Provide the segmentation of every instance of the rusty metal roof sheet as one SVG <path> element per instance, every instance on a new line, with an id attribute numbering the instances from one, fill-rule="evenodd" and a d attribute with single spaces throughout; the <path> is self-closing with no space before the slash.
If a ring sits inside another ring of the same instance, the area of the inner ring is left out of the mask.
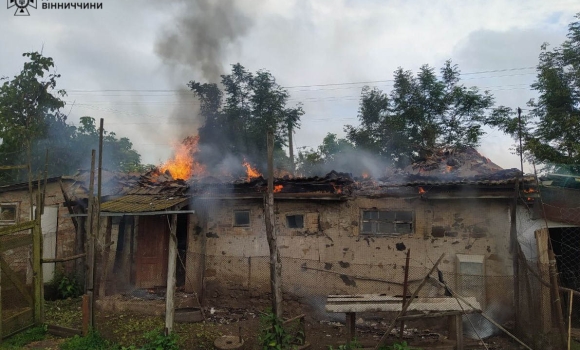
<path id="1" fill-rule="evenodd" d="M 190 199 L 188 197 L 181 196 L 175 197 L 171 197 L 155 195 L 126 195 L 120 198 L 106 202 L 101 205 L 101 211 L 123 213 L 133 213 L 157 211 L 163 211 Z"/>

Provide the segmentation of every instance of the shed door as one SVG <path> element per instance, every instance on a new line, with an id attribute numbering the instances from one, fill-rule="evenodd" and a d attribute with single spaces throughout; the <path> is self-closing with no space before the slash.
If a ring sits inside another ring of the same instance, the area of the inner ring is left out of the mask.
<path id="1" fill-rule="evenodd" d="M 167 281 L 168 240 L 169 238 L 169 223 L 166 215 L 161 216 L 141 216 L 139 219 L 136 252 L 136 269 L 135 282 L 137 287 L 142 288 L 150 288 L 158 286 L 165 286 Z"/>

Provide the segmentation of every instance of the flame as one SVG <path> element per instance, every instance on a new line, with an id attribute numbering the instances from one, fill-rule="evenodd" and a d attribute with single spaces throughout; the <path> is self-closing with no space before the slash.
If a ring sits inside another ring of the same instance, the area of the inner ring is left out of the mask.
<path id="1" fill-rule="evenodd" d="M 256 178 L 261 176 L 261 173 L 255 168 L 253 168 L 244 158 L 244 160 L 242 163 L 242 164 L 246 169 L 247 180 L 248 182 L 251 181 L 252 178 Z"/>
<path id="2" fill-rule="evenodd" d="M 426 191 L 422 188 L 424 187 L 419 187 L 419 194 L 421 194 L 421 195 L 426 193 Z"/>
<path id="3" fill-rule="evenodd" d="M 334 192 L 337 194 L 341 194 L 342 192 L 342 188 L 340 186 L 332 184 L 333 188 L 334 188 Z"/>
<path id="4" fill-rule="evenodd" d="M 369 173 L 365 171 L 365 172 L 362 173 L 362 178 L 366 180 L 367 179 L 370 177 Z"/>
<path id="5" fill-rule="evenodd" d="M 179 179 L 186 180 L 193 176 L 201 175 L 205 173 L 205 167 L 194 159 L 194 156 L 197 151 L 198 147 L 199 136 L 188 137 L 183 140 L 182 143 L 175 146 L 174 154 L 173 158 L 167 161 L 159 167 L 162 173 L 168 171 L 174 179 Z"/>
<path id="6" fill-rule="evenodd" d="M 275 185 L 274 188 L 273 192 L 276 193 L 278 193 L 282 191 L 283 187 L 283 185 Z"/>
<path id="7" fill-rule="evenodd" d="M 533 188 L 528 188 L 530 189 L 524 189 L 523 192 L 526 193 L 533 193 L 537 192 L 537 190 Z"/>

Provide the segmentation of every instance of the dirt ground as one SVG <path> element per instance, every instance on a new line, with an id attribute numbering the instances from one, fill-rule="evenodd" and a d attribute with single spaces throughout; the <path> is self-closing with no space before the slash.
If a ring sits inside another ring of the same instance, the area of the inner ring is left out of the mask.
<path id="1" fill-rule="evenodd" d="M 257 338 L 260 327 L 260 316 L 269 307 L 269 301 L 262 299 L 239 300 L 232 298 L 208 300 L 204 309 L 205 321 L 194 323 L 177 323 L 174 328 L 180 339 L 180 347 L 184 349 L 213 349 L 213 340 L 223 335 L 241 335 L 245 343 L 244 349 L 258 349 Z M 289 300 L 284 303 L 285 319 L 301 314 L 305 314 L 305 324 L 306 340 L 310 343 L 313 350 L 328 350 L 330 346 L 335 349 L 346 341 L 346 328 L 344 324 L 344 315 L 321 313 L 319 308 L 304 304 L 297 300 Z M 164 328 L 164 316 L 159 314 L 155 315 L 146 315 L 128 310 L 117 310 L 113 312 L 100 310 L 97 314 L 97 329 L 106 338 L 124 346 L 135 345 L 139 346 L 144 343 L 143 335 L 151 330 Z M 453 349 L 451 342 L 446 340 L 446 320 L 431 319 L 431 322 L 416 321 L 406 325 L 403 339 L 412 345 L 424 349 Z M 81 321 L 80 299 L 48 302 L 46 309 L 48 323 L 80 329 Z M 390 322 L 388 315 L 377 315 L 357 317 L 356 339 L 364 347 L 371 347 L 375 346 Z M 504 335 L 494 335 L 484 340 L 488 350 L 505 350 L 520 349 L 519 345 Z M 133 297 L 128 299 L 132 302 L 138 301 L 151 310 L 162 308 L 163 300 L 149 300 Z M 466 349 L 486 349 L 481 341 L 465 338 Z M 389 341 L 395 341 L 397 337 L 391 336 Z M 399 334 L 398 327 L 393 333 Z"/>

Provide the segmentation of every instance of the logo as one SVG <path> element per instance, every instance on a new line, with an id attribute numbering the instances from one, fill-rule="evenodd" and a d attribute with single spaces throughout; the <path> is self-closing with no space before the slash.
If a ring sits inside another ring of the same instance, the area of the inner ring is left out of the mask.
<path id="1" fill-rule="evenodd" d="M 28 10 L 28 7 L 35 8 L 36 10 L 37 6 L 37 0 L 7 0 L 7 8 L 9 9 L 16 6 L 16 10 L 14 16 L 30 16 L 30 14 Z"/>

